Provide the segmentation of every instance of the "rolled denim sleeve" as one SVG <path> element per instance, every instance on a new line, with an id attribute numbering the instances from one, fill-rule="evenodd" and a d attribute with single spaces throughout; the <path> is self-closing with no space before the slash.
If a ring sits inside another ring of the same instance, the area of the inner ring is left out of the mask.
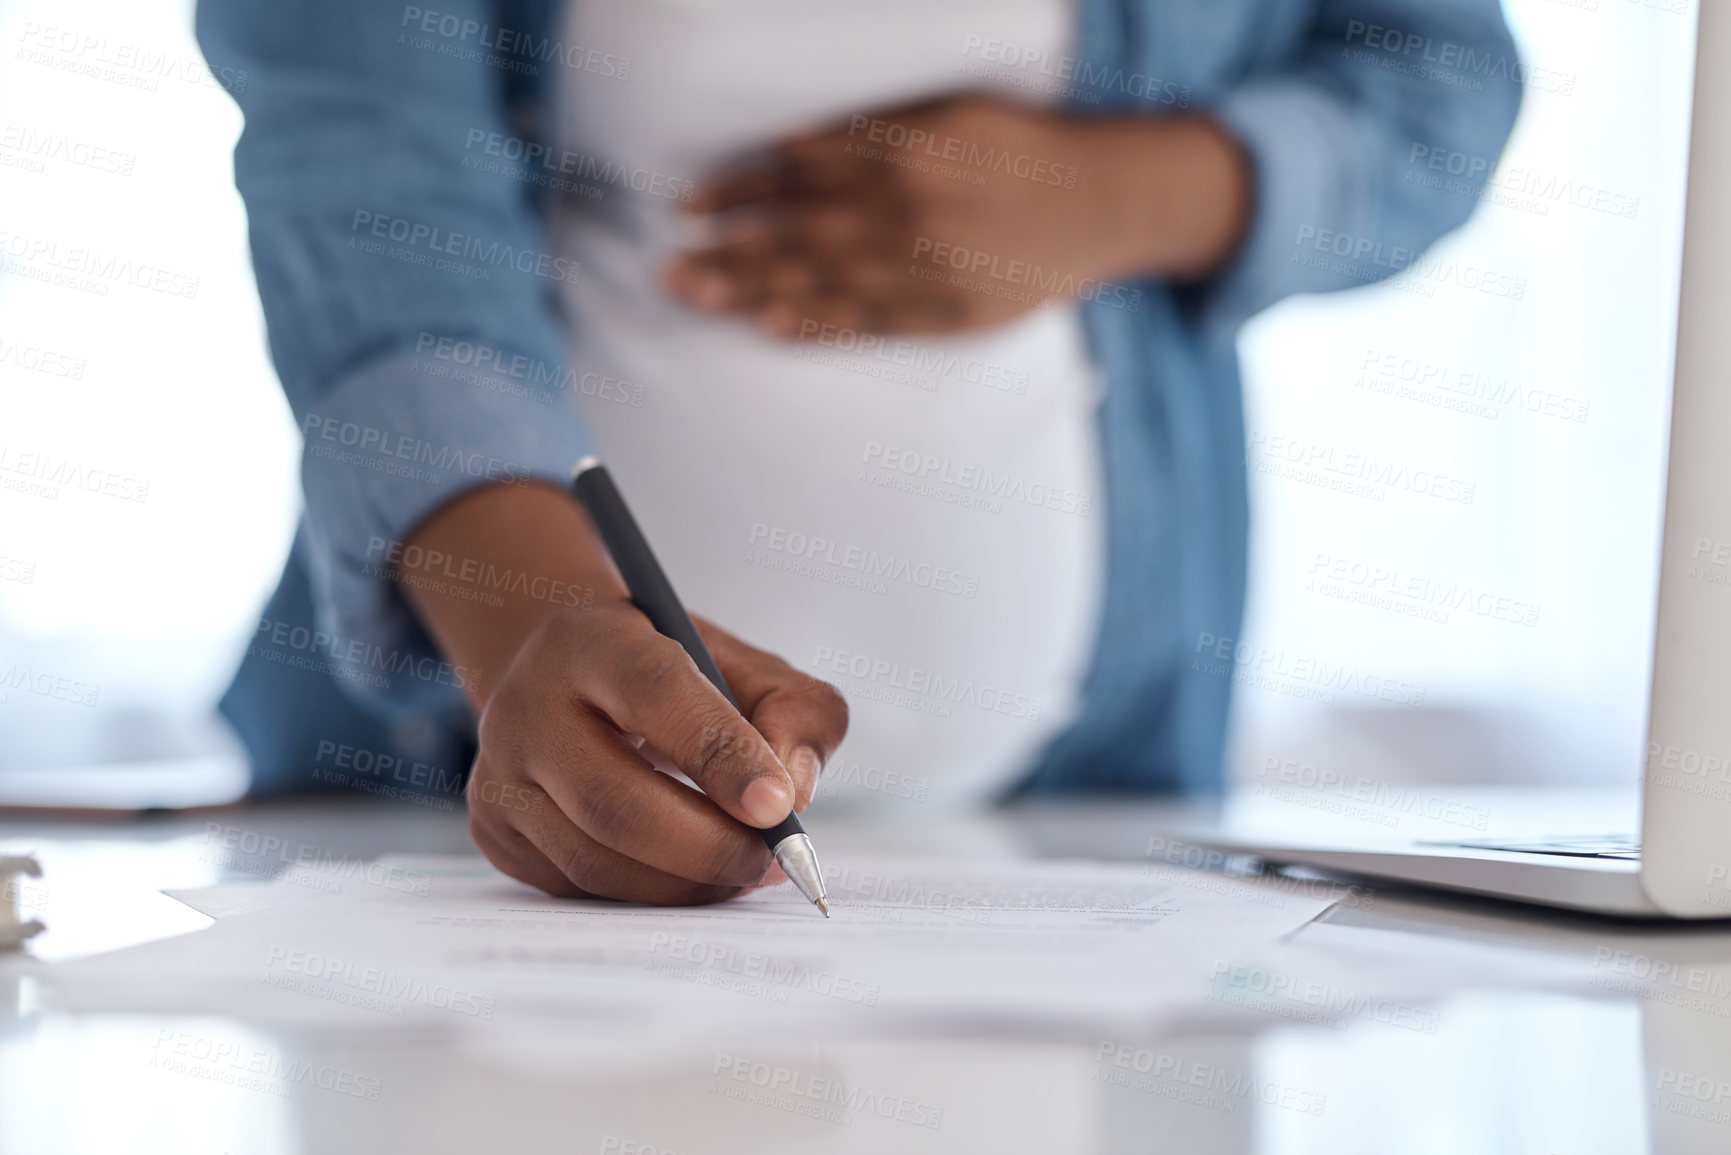
<path id="1" fill-rule="evenodd" d="M 446 0 L 435 14 L 388 0 L 201 0 L 196 21 L 200 43 L 212 64 L 245 74 L 231 89 L 246 119 L 235 153 L 236 182 L 248 209 L 252 255 L 275 367 L 304 437 L 305 545 L 318 622 L 333 660 L 383 654 L 385 664 L 425 661 L 429 646 L 390 575 L 391 548 L 440 505 L 479 484 L 561 482 L 589 443 L 569 403 L 554 292 L 582 272 L 550 248 L 525 180 L 487 167 L 481 143 L 513 139 L 506 85 L 550 64 L 514 60 L 488 48 L 531 31 L 502 28 L 486 0 Z M 417 708 L 416 698 L 450 696 L 452 679 L 345 677 L 342 681 L 389 715 Z"/>
<path id="2" fill-rule="evenodd" d="M 1206 289 L 1207 319 L 1224 332 L 1286 295 L 1350 288 L 1409 269 L 1427 247 L 1468 218 L 1497 163 L 1518 111 L 1524 85 L 1534 82 L 1520 61 L 1497 0 L 1326 0 L 1318 5 L 1302 52 L 1286 66 L 1241 83 L 1211 110 L 1246 149 L 1255 173 L 1256 207 L 1246 238 L 1232 265 Z"/>

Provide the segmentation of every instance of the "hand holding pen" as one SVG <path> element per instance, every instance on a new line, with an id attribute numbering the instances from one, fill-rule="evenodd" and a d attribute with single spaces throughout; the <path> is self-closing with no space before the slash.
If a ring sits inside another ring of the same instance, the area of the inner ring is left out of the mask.
<path id="1" fill-rule="evenodd" d="M 740 704 L 675 592 L 605 467 L 593 457 L 579 461 L 573 471 L 573 490 L 592 518 L 635 603 L 659 633 L 677 642 L 709 682 L 742 714 Z M 781 822 L 761 830 L 761 837 L 796 888 L 828 917 L 827 897 L 815 851 L 796 814 L 790 812 Z"/>
<path id="2" fill-rule="evenodd" d="M 847 707 L 835 689 L 706 622 L 698 626 L 738 704 L 736 709 L 679 644 L 662 635 L 628 597 L 590 520 L 569 493 L 542 486 L 491 486 L 451 502 L 412 535 L 398 564 L 398 582 L 450 663 L 464 672 L 462 684 L 478 716 L 479 751 L 468 787 L 471 830 L 478 846 L 500 870 L 551 893 L 671 905 L 715 902 L 777 878 L 762 833 L 809 803 L 822 764 L 846 734 Z M 525 580 L 462 582 L 470 559 L 484 559 L 482 573 L 521 575 Z M 680 771 L 700 790 L 656 770 L 657 763 Z"/>

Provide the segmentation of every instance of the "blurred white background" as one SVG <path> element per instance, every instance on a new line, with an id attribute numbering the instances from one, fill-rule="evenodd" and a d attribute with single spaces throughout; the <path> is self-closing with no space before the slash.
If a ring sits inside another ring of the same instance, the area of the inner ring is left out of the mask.
<path id="1" fill-rule="evenodd" d="M 1473 483 L 1471 504 L 1392 487 L 1380 503 L 1253 471 L 1253 588 L 1246 636 L 1256 645 L 1422 689 L 1423 709 L 1389 707 L 1349 690 L 1320 705 L 1279 689 L 1244 689 L 1238 696 L 1238 773 L 1253 774 L 1268 758 L 1333 760 L 1343 772 L 1434 780 L 1634 782 L 1641 764 L 1661 514 L 1693 67 L 1693 7 L 1628 0 L 1506 0 L 1505 8 L 1524 60 L 1546 85 L 1531 85 L 1489 194 L 1471 220 L 1420 263 L 1437 269 L 1341 296 L 1288 301 L 1255 321 L 1242 337 L 1250 430 Z M 1492 616 L 1457 607 L 1439 621 L 1413 616 L 1414 600 L 1391 593 L 1415 584 L 1433 591 L 1468 591 Z M 1520 301 L 1461 287 L 1474 268 L 1525 281 Z M 1443 368 L 1447 389 L 1423 383 L 1428 367 Z M 1532 626 L 1494 617 L 1503 598 L 1507 617 L 1537 616 Z M 1348 580 L 1306 587 L 1336 571 Z"/>
<path id="2" fill-rule="evenodd" d="M 1631 781 L 1639 771 L 1691 82 L 1692 13 L 1642 0 L 1509 0 L 1508 12 L 1527 62 L 1567 81 L 1573 92 L 1530 90 L 1491 198 L 1402 285 L 1289 302 L 1254 322 L 1243 337 L 1252 432 L 1471 482 L 1471 504 L 1393 486 L 1378 501 L 1256 472 L 1253 598 L 1245 638 L 1277 671 L 1309 662 L 1422 689 L 1424 708 L 1392 706 L 1348 688 L 1301 698 L 1302 677 L 1240 689 L 1235 760 L 1242 775 L 1271 757 L 1358 759 L 1382 777 Z M 275 580 L 297 515 L 297 434 L 269 367 L 229 158 L 241 117 L 199 63 L 188 0 L 62 0 L 0 5 L 0 558 L 0 674 L 26 669 L 99 689 L 95 707 L 0 685 L 0 771 L 203 752 L 225 741 L 211 711 Z M 75 250 L 166 270 L 180 295 L 126 283 L 51 285 L 45 245 L 64 263 Z M 15 487 L 24 453 L 119 475 L 136 501 L 61 485 L 52 497 Z M 1458 607 L 1414 617 L 1413 581 L 1429 591 L 1459 589 L 1532 625 Z M 1465 288 L 1474 269 L 1524 287 L 1520 301 Z"/>
<path id="3" fill-rule="evenodd" d="M 62 3 L 0 4 L 0 259 L 0 442 L 10 454 L 36 453 L 149 484 L 142 503 L 60 485 L 54 498 L 0 489 L 0 555 L 17 563 L 1 569 L 0 671 L 22 667 L 100 688 L 94 708 L 0 685 L 0 767 L 12 769 L 203 751 L 220 739 L 213 708 L 280 569 L 297 513 L 298 434 L 271 372 L 247 251 L 244 210 L 232 182 L 230 154 L 242 121 L 230 96 L 214 85 L 193 40 L 191 0 L 75 0 Z M 79 262 L 75 249 L 198 279 L 195 297 L 112 283 L 105 295 L 34 279 L 55 269 L 31 252 L 56 244 L 55 260 Z M 33 348 L 83 359 L 81 379 L 22 366 Z"/>

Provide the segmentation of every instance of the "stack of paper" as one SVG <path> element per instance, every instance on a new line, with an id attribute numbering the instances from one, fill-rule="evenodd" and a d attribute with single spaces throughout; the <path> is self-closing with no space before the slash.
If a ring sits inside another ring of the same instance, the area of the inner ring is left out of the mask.
<path id="1" fill-rule="evenodd" d="M 842 1020 L 867 1030 L 902 1022 L 1073 1030 L 1147 1022 L 1206 996 L 1223 960 L 1241 959 L 1317 917 L 1333 898 L 1169 868 L 1050 862 L 840 862 L 826 871 L 833 917 L 828 920 L 786 884 L 713 907 L 669 909 L 554 899 L 502 876 L 479 858 L 390 858 L 329 869 L 298 865 L 270 883 L 232 884 L 174 895 L 218 920 L 206 930 L 46 969 L 53 1001 L 67 1009 L 215 1013 L 266 1021 L 461 1027 L 503 1023 L 564 1023 L 658 1038 Z"/>

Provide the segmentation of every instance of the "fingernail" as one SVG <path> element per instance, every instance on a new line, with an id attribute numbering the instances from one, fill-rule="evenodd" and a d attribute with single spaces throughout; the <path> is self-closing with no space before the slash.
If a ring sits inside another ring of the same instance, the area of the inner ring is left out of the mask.
<path id="1" fill-rule="evenodd" d="M 814 787 L 821 772 L 822 762 L 817 753 L 809 747 L 797 746 L 787 763 L 790 772 L 796 781 L 805 780 L 811 783 Z"/>
<path id="2" fill-rule="evenodd" d="M 792 336 L 798 327 L 799 319 L 793 307 L 783 302 L 776 302 L 763 309 L 759 315 L 759 325 L 774 336 Z"/>
<path id="3" fill-rule="evenodd" d="M 741 806 L 750 822 L 760 827 L 774 826 L 786 818 L 792 809 L 793 800 L 788 784 L 773 777 L 758 777 L 748 784 L 741 795 Z"/>
<path id="4" fill-rule="evenodd" d="M 719 309 L 725 307 L 731 298 L 732 292 L 731 283 L 728 278 L 714 273 L 698 276 L 693 283 L 692 298 L 697 307 L 707 309 Z"/>

